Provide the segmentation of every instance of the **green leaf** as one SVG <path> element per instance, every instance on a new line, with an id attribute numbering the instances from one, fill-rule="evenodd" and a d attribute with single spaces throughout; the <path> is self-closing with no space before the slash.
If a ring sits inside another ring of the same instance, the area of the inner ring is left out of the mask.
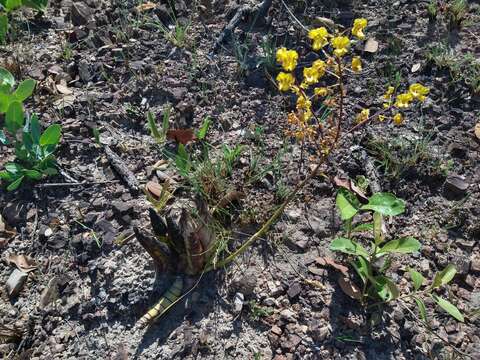
<path id="1" fill-rule="evenodd" d="M 336 198 L 336 204 L 340 212 L 341 219 L 345 221 L 353 217 L 358 211 L 360 203 L 354 194 L 345 189 L 342 188 L 338 190 Z"/>
<path id="2" fill-rule="evenodd" d="M 48 145 L 56 145 L 59 143 L 61 136 L 61 130 L 62 130 L 61 126 L 57 124 L 52 124 L 54 125 L 49 126 L 42 134 L 39 140 L 39 143 L 42 147 Z"/>
<path id="3" fill-rule="evenodd" d="M 414 297 L 414 299 L 417 305 L 419 312 L 420 318 L 425 322 L 427 322 L 427 318 L 426 307 L 424 303 L 420 298 Z"/>
<path id="4" fill-rule="evenodd" d="M 365 261 L 365 257 L 359 256 L 356 261 L 351 262 L 351 264 L 354 268 L 364 283 L 366 283 L 368 279 L 372 279 L 372 274 L 370 265 L 366 259 Z"/>
<path id="5" fill-rule="evenodd" d="M 399 239 L 393 240 L 388 242 L 382 247 L 378 250 L 377 254 L 380 256 L 389 253 L 405 253 L 403 254 L 411 253 L 419 251 L 421 245 L 419 241 L 412 237 L 405 237 Z"/>
<path id="6" fill-rule="evenodd" d="M 201 127 L 197 133 L 197 137 L 199 140 L 203 140 L 206 136 L 206 135 L 211 124 L 211 119 L 208 117 L 206 117 L 203 122 Z"/>
<path id="7" fill-rule="evenodd" d="M 30 119 L 30 131 L 32 139 L 34 144 L 39 144 L 40 136 L 40 124 L 38 118 L 39 117 L 35 114 L 33 114 Z"/>
<path id="8" fill-rule="evenodd" d="M 368 258 L 369 256 L 368 252 L 359 244 L 350 239 L 341 237 L 334 239 L 330 245 L 330 249 L 333 251 L 339 251 L 345 253 L 359 256 L 363 256 L 364 258 Z"/>
<path id="9" fill-rule="evenodd" d="M 4 145 L 7 145 L 8 143 L 8 139 L 7 141 L 6 135 L 3 130 L 0 130 L 0 143 Z"/>
<path id="10" fill-rule="evenodd" d="M 12 191 L 17 189 L 21 184 L 24 178 L 23 174 L 22 176 L 21 176 L 7 186 L 7 191 Z"/>
<path id="11" fill-rule="evenodd" d="M 385 234 L 383 224 L 383 216 L 382 214 L 378 212 L 374 212 L 373 217 L 373 226 L 374 240 L 376 245 L 378 246 L 385 241 Z"/>
<path id="12" fill-rule="evenodd" d="M 354 232 L 358 232 L 369 231 L 373 229 L 373 224 L 371 223 L 363 223 L 365 224 L 361 224 L 355 227 L 351 230 L 352 234 Z"/>
<path id="13" fill-rule="evenodd" d="M 48 4 L 48 0 L 23 0 L 23 5 L 34 9 L 39 11 L 43 11 L 47 8 Z"/>
<path id="14" fill-rule="evenodd" d="M 22 6 L 22 0 L 6 0 L 5 7 L 7 11 L 8 12 L 16 9 Z"/>
<path id="15" fill-rule="evenodd" d="M 151 132 L 152 137 L 153 137 L 157 140 L 163 139 L 159 131 L 154 117 L 152 113 L 152 112 L 149 111 L 147 114 L 147 119 L 149 128 Z"/>
<path id="16" fill-rule="evenodd" d="M 12 182 L 14 179 L 13 175 L 7 171 L 0 171 L 0 179 L 8 182 Z"/>
<path id="17" fill-rule="evenodd" d="M 20 174 L 23 169 L 21 166 L 15 163 L 9 163 L 5 164 L 5 170 L 14 175 Z"/>
<path id="18" fill-rule="evenodd" d="M 15 82 L 15 80 L 12 74 L 6 69 L 2 67 L 0 67 L 0 86 L 7 85 L 8 88 L 12 88 L 14 86 Z M 1 23 L 2 16 L 0 16 L 0 21 Z"/>
<path id="19" fill-rule="evenodd" d="M 408 270 L 414 286 L 414 290 L 418 290 L 423 284 L 425 280 L 425 279 L 422 274 L 413 269 L 409 268 Z"/>
<path id="20" fill-rule="evenodd" d="M 183 176 L 187 176 L 189 172 L 190 168 L 190 160 L 187 152 L 186 151 L 185 147 L 183 144 L 179 144 L 177 154 L 175 160 L 176 167 L 177 167 L 182 175 Z"/>
<path id="21" fill-rule="evenodd" d="M 387 193 L 376 193 L 369 198 L 369 202 L 361 207 L 362 210 L 372 210 L 380 213 L 386 216 L 395 216 L 400 214 L 404 212 L 405 208 L 405 204 L 403 200 L 396 198 L 393 194 Z"/>
<path id="22" fill-rule="evenodd" d="M 452 280 L 456 273 L 456 269 L 454 265 L 452 264 L 448 264 L 442 271 L 437 273 L 434 278 L 432 285 L 433 290 L 434 289 L 447 284 Z"/>
<path id="23" fill-rule="evenodd" d="M 28 79 L 21 82 L 13 94 L 13 95 L 18 101 L 22 102 L 30 96 L 32 95 L 34 89 L 36 84 L 35 80 L 31 79 Z"/>
<path id="24" fill-rule="evenodd" d="M 53 176 L 57 174 L 58 174 L 58 173 L 57 169 L 50 167 L 47 168 L 43 170 L 42 169 L 43 174 L 47 175 L 48 176 Z"/>
<path id="25" fill-rule="evenodd" d="M 464 317 L 455 305 L 444 299 L 439 297 L 435 294 L 431 294 L 431 296 L 438 305 L 443 309 L 450 315 L 460 322 L 464 322 Z"/>
<path id="26" fill-rule="evenodd" d="M 5 14 L 0 14 L 0 44 L 2 44 L 6 42 L 7 35 L 8 29 L 8 16 Z M 0 75 L 0 83 L 1 81 L 1 73 Z"/>
<path id="27" fill-rule="evenodd" d="M 399 297 L 399 291 L 397 287 L 393 282 L 392 280 L 385 276 L 380 275 L 375 277 L 375 288 L 377 292 L 378 295 L 385 301 L 395 299 Z"/>
<path id="28" fill-rule="evenodd" d="M 28 178 L 35 180 L 40 180 L 42 177 L 42 173 L 36 170 L 25 170 L 24 173 L 24 175 Z"/>
<path id="29" fill-rule="evenodd" d="M 10 132 L 14 136 L 19 128 L 23 127 L 24 121 L 24 116 L 22 104 L 17 101 L 15 101 L 10 104 L 6 113 L 5 120 L 5 125 L 6 129 Z"/>

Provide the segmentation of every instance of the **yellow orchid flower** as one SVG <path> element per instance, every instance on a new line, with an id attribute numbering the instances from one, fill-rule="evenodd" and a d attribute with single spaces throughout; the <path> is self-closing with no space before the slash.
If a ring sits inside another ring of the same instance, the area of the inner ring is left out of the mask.
<path id="1" fill-rule="evenodd" d="M 327 96 L 329 92 L 327 88 L 325 87 L 318 87 L 314 89 L 314 94 L 315 96 L 319 96 L 323 97 Z"/>
<path id="2" fill-rule="evenodd" d="M 413 98 L 423 102 L 425 100 L 426 96 L 429 92 L 429 88 L 426 87 L 418 83 L 416 83 L 409 86 L 409 92 L 413 97 Z"/>
<path id="3" fill-rule="evenodd" d="M 403 93 L 398 95 L 396 99 L 395 106 L 399 108 L 407 108 L 410 106 L 410 102 L 413 101 L 413 95 L 409 92 L 407 93 Z"/>
<path id="4" fill-rule="evenodd" d="M 370 114 L 370 109 L 366 108 L 368 109 L 363 109 L 356 117 L 356 122 L 359 123 L 360 123 L 367 120 L 369 118 Z"/>
<path id="5" fill-rule="evenodd" d="M 318 82 L 320 75 L 319 71 L 313 66 L 311 67 L 305 67 L 303 70 L 303 74 L 304 78 L 303 82 L 308 85 L 312 85 Z"/>
<path id="6" fill-rule="evenodd" d="M 348 49 L 350 42 L 349 38 L 345 36 L 337 36 L 332 39 L 331 44 L 334 49 L 334 53 L 336 56 L 341 57 L 348 53 Z"/>
<path id="7" fill-rule="evenodd" d="M 352 62 L 351 67 L 352 65 L 352 70 L 355 72 L 360 72 L 362 70 L 362 66 L 361 59 L 359 56 L 356 56 L 352 58 Z"/>
<path id="8" fill-rule="evenodd" d="M 384 100 L 388 100 L 387 101 L 391 99 L 395 90 L 396 89 L 392 86 L 389 86 L 386 93 L 383 96 Z"/>
<path id="9" fill-rule="evenodd" d="M 404 118 L 402 114 L 400 113 L 396 113 L 398 114 L 395 114 L 393 118 L 393 122 L 397 125 L 401 125 L 403 122 Z"/>
<path id="10" fill-rule="evenodd" d="M 313 42 L 312 46 L 313 50 L 317 51 L 324 47 L 324 46 L 328 44 L 328 38 L 330 35 L 325 27 L 321 27 L 319 28 L 313 29 L 309 31 L 308 36 Z"/>
<path id="11" fill-rule="evenodd" d="M 280 91 L 287 91 L 294 85 L 295 81 L 294 76 L 290 73 L 288 73 L 280 72 L 277 76 L 278 87 Z"/>
<path id="12" fill-rule="evenodd" d="M 295 50 L 288 50 L 284 47 L 278 49 L 276 55 L 276 59 L 278 63 L 280 63 L 285 71 L 293 71 L 296 67 L 297 66 L 298 54 Z"/>
<path id="13" fill-rule="evenodd" d="M 363 18 L 358 18 L 354 20 L 354 24 L 351 33 L 352 31 L 352 35 L 353 35 L 359 39 L 362 40 L 365 38 L 365 34 L 363 32 L 364 28 L 366 27 L 368 23 L 367 19 Z"/>

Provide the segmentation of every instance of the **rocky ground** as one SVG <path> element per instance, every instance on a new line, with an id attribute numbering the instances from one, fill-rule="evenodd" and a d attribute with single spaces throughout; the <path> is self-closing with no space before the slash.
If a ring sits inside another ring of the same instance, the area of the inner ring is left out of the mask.
<path id="1" fill-rule="evenodd" d="M 480 228 L 479 224 L 480 142 L 473 129 L 480 118 L 480 39 L 480 4 L 473 0 L 461 28 L 448 28 L 448 1 L 440 1 L 436 20 L 428 20 L 427 1 L 351 0 L 273 1 L 266 18 L 245 17 L 229 38 L 216 47 L 221 32 L 242 5 L 255 6 L 255 1 L 176 1 L 174 8 L 161 1 L 149 10 L 136 0 L 88 1 L 52 0 L 45 15 L 19 11 L 14 26 L 14 40 L 0 48 L 0 61 L 20 79 L 31 77 L 39 82 L 34 95 L 25 107 L 39 114 L 43 126 L 58 122 L 63 128 L 63 138 L 57 154 L 60 174 L 37 184 L 29 182 L 13 193 L 0 188 L 0 253 L 0 337 L 8 338 L 0 347 L 0 355 L 13 359 L 228 359 L 373 359 L 480 358 Z M 227 268 L 203 275 L 195 288 L 176 307 L 147 330 L 139 330 L 134 324 L 161 295 L 171 278 L 156 275 L 152 259 L 131 235 L 134 225 L 149 229 L 148 202 L 143 193 L 129 186 L 112 164 L 107 148 L 117 154 L 142 187 L 148 181 L 162 182 L 166 176 L 182 181 L 172 167 L 157 169 L 154 165 L 165 156 L 147 128 L 146 111 L 151 111 L 160 122 L 166 107 L 173 106 L 171 121 L 178 128 L 199 128 L 207 116 L 213 121 L 207 139 L 216 155 L 223 144 L 244 146 L 228 186 L 245 193 L 232 226 L 230 250 L 256 230 L 280 202 L 283 194 L 308 173 L 309 163 L 297 144 L 285 140 L 286 117 L 293 104 L 269 81 L 278 71 L 267 50 L 284 44 L 308 57 L 309 43 L 298 21 L 310 27 L 324 17 L 349 27 L 354 17 L 368 18 L 367 37 L 378 40 L 378 50 L 367 52 L 361 47 L 354 50 L 365 60 L 362 74 L 347 80 L 347 110 L 351 123 L 361 107 L 381 107 L 380 97 L 388 84 L 421 82 L 432 90 L 421 111 L 409 114 L 404 126 L 376 123 L 347 136 L 341 148 L 322 169 L 326 177 L 316 177 L 299 195 L 268 234 Z M 341 290 L 337 282 L 346 262 L 327 247 L 342 226 L 335 209 L 335 175 L 354 179 L 362 174 L 383 191 L 392 192 L 407 202 L 407 211 L 388 224 L 390 234 L 413 235 L 422 242 L 422 251 L 414 256 L 400 256 L 392 263 L 392 276 L 401 283 L 407 266 L 414 266 L 429 280 L 437 270 L 453 262 L 458 273 L 445 295 L 466 315 L 461 324 L 427 302 L 433 333 L 426 331 L 416 317 L 394 305 L 385 308 L 378 321 Z M 253 181 L 247 181 L 254 158 L 268 171 Z M 18 267 L 6 260 L 13 255 L 27 255 L 35 262 Z M 13 159 L 12 148 L 1 147 L 0 166 Z M 186 33 L 185 38 L 170 36 L 174 20 Z M 120 246 L 117 240 L 122 233 L 130 239 Z M 19 291 L 8 294 L 7 281 Z"/>

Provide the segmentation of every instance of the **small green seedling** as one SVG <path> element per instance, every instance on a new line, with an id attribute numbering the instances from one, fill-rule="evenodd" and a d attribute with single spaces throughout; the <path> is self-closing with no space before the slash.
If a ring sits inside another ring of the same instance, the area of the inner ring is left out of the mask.
<path id="1" fill-rule="evenodd" d="M 5 170 L 0 171 L 0 179 L 8 183 L 7 190 L 12 191 L 18 188 L 24 179 L 39 180 L 44 176 L 48 176 L 57 174 L 55 158 L 53 154 L 61 138 L 61 126 L 57 124 L 50 126 L 41 134 L 39 119 L 35 114 L 31 116 L 25 116 L 20 102 L 13 102 L 9 107 L 5 117 L 5 131 L 0 130 L 0 143 L 4 145 L 14 144 L 15 149 L 16 161 L 5 164 Z M 18 135 L 21 129 L 21 136 Z"/>
<path id="2" fill-rule="evenodd" d="M 26 7 L 31 8 L 38 11 L 44 11 L 48 5 L 48 0 L 0 0 L 0 43 L 4 43 L 6 40 L 9 28 L 9 15 L 14 11 L 22 7 Z"/>
<path id="3" fill-rule="evenodd" d="M 408 236 L 387 241 L 384 220 L 385 216 L 391 217 L 402 214 L 405 210 L 405 202 L 388 193 L 377 193 L 368 198 L 368 203 L 362 205 L 353 193 L 345 189 L 340 189 L 337 194 L 336 203 L 345 226 L 346 237 L 339 237 L 332 241 L 330 248 L 334 251 L 338 251 L 353 256 L 352 265 L 362 282 L 362 291 L 351 291 L 363 305 L 367 305 L 368 300 L 374 300 L 378 305 L 395 300 L 400 300 L 408 298 L 415 300 L 418 307 L 421 319 L 426 322 L 426 309 L 422 297 L 427 296 L 431 298 L 450 315 L 459 321 L 464 321 L 464 317 L 452 303 L 438 296 L 435 292 L 441 287 L 448 284 L 453 278 L 456 272 L 455 267 L 450 264 L 443 270 L 437 273 L 429 286 L 424 287 L 425 279 L 420 273 L 412 269 L 408 269 L 414 290 L 406 295 L 401 295 L 399 290 L 392 278 L 386 274 L 392 262 L 392 257 L 398 254 L 410 254 L 420 251 L 421 243 L 415 238 Z M 353 221 L 356 215 L 366 212 L 372 213 L 373 221 L 354 225 Z M 352 234 L 371 232 L 371 239 L 367 240 L 369 246 L 364 248 L 359 239 L 352 239 Z"/>
<path id="4" fill-rule="evenodd" d="M 19 83 L 19 84 L 15 89 L 15 80 L 13 76 L 9 71 L 2 67 L 0 67 L 0 114 L 6 114 L 11 104 L 15 102 L 22 104 L 27 98 L 31 96 L 35 87 L 36 83 L 33 79 L 27 79 Z"/>

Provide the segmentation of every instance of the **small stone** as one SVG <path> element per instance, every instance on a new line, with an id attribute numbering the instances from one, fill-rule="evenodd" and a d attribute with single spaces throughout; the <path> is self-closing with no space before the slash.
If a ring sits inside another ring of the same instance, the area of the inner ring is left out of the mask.
<path id="1" fill-rule="evenodd" d="M 464 177 L 457 175 L 453 174 L 448 176 L 444 184 L 444 194 L 448 199 L 448 197 L 452 197 L 463 196 L 468 188 L 469 186 Z"/>
<path id="2" fill-rule="evenodd" d="M 266 283 L 269 291 L 269 295 L 274 297 L 278 297 L 280 295 L 284 292 L 284 290 L 281 286 L 279 282 L 276 282 L 270 281 Z"/>
<path id="3" fill-rule="evenodd" d="M 271 306 L 269 307 L 275 306 L 277 305 L 275 299 L 271 297 L 268 297 L 266 298 L 262 301 L 262 304 L 265 306 Z"/>
<path id="4" fill-rule="evenodd" d="M 234 314 L 238 314 L 242 311 L 244 303 L 244 296 L 242 293 L 238 292 L 235 294 L 234 301 L 234 306 L 233 310 Z"/>
<path id="5" fill-rule="evenodd" d="M 476 255 L 478 256 L 472 256 L 471 261 L 471 270 L 478 272 L 480 272 L 480 256 Z"/>
<path id="6" fill-rule="evenodd" d="M 295 282 L 290 285 L 288 291 L 287 289 L 287 294 L 291 300 L 295 298 L 300 294 L 302 289 L 301 285 L 297 282 Z"/>
<path id="7" fill-rule="evenodd" d="M 15 269 L 10 275 L 6 283 L 6 286 L 8 294 L 11 298 L 16 297 L 23 287 L 28 276 L 28 274 L 24 272 L 17 269 Z"/>
<path id="8" fill-rule="evenodd" d="M 292 311 L 288 309 L 285 309 L 280 312 L 280 314 L 281 318 L 286 321 L 289 322 L 294 322 L 295 320 L 295 313 Z"/>
<path id="9" fill-rule="evenodd" d="M 290 220 L 293 222 L 297 222 L 300 218 L 302 214 L 300 210 L 298 209 L 290 209 L 286 211 L 285 214 L 289 220 Z"/>
<path id="10" fill-rule="evenodd" d="M 133 208 L 133 206 L 131 203 L 122 201 L 116 201 L 112 203 L 112 207 L 115 213 L 122 215 L 128 214 L 128 213 L 132 212 Z"/>
<path id="11" fill-rule="evenodd" d="M 51 228 L 47 227 L 44 232 L 44 236 L 47 238 L 51 236 L 53 234 L 53 230 Z"/>
<path id="12" fill-rule="evenodd" d="M 271 329 L 271 332 L 276 335 L 279 336 L 282 334 L 282 329 L 276 325 L 273 325 Z"/>
<path id="13" fill-rule="evenodd" d="M 92 16 L 92 9 L 83 3 L 81 2 L 76 2 L 72 4 L 71 11 L 71 17 L 72 23 L 74 26 L 78 26 L 85 25 L 88 23 Z"/>

